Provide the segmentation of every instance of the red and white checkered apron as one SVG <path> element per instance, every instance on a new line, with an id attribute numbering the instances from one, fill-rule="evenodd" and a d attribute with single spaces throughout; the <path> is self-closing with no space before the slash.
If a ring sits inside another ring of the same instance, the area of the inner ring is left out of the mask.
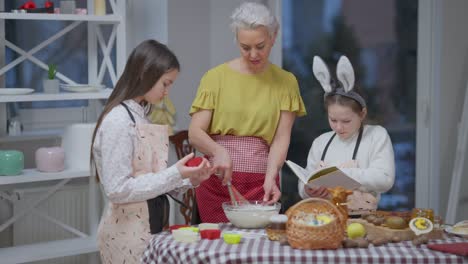
<path id="1" fill-rule="evenodd" d="M 233 170 L 231 184 L 248 200 L 262 200 L 264 195 L 264 191 L 263 187 L 267 165 L 269 150 L 269 146 L 263 138 L 253 137 L 226 135 L 212 135 L 213 140 L 225 148 L 228 152 L 232 160 Z M 223 222 L 229 222 L 224 213 L 221 203 L 230 201 L 230 198 L 227 186 L 223 186 L 221 181 L 216 175 L 212 175 L 209 179 L 203 182 L 196 190 L 196 195 L 199 212 L 202 222 L 210 222 L 214 223 Z M 280 182 L 277 182 L 278 187 Z"/>

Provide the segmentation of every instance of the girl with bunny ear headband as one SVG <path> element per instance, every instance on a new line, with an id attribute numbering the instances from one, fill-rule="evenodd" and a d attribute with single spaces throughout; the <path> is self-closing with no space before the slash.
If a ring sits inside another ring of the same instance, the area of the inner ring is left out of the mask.
<path id="1" fill-rule="evenodd" d="M 337 65 L 337 83 L 331 76 L 327 66 L 320 57 L 315 56 L 313 62 L 313 72 L 325 92 L 324 101 L 328 116 L 329 124 L 332 130 L 319 136 L 314 141 L 309 152 L 306 171 L 312 172 L 325 167 L 337 166 L 346 174 L 361 184 L 361 188 L 348 197 L 348 206 L 349 214 L 362 214 L 376 209 L 381 193 L 388 191 L 394 184 L 395 169 L 393 149 L 390 138 L 385 128 L 380 126 L 364 125 L 363 122 L 367 114 L 366 102 L 354 88 L 355 78 L 353 67 L 347 57 L 342 56 Z M 311 188 L 300 182 L 298 187 L 301 198 L 316 197 L 328 198 L 329 192 L 325 187 Z"/>

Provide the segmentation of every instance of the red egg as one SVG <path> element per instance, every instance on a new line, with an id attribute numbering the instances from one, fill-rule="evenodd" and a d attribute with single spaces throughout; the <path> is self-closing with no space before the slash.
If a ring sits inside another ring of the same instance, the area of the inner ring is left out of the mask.
<path id="1" fill-rule="evenodd" d="M 195 167 L 201 164 L 203 160 L 203 158 L 201 157 L 193 157 L 195 158 L 190 159 L 185 165 L 189 167 Z"/>

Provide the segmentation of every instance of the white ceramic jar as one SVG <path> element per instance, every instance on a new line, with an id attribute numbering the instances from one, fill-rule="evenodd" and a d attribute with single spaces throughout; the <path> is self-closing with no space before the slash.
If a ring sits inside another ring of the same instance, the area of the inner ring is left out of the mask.
<path id="1" fill-rule="evenodd" d="M 65 153 L 63 147 L 42 147 L 37 150 L 35 155 L 36 165 L 37 169 L 42 172 L 59 172 L 64 170 L 65 164 Z"/>

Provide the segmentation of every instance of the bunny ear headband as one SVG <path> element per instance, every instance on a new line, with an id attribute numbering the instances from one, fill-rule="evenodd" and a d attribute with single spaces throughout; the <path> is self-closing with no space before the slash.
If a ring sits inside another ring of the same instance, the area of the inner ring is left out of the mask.
<path id="1" fill-rule="evenodd" d="M 353 99 L 359 103 L 363 109 L 366 105 L 365 100 L 357 93 L 353 91 L 355 81 L 355 77 L 353 68 L 349 60 L 346 56 L 341 56 L 338 62 L 336 71 L 338 79 L 341 85 L 335 85 L 332 80 L 328 68 L 322 59 L 318 56 L 314 56 L 313 63 L 313 72 L 316 78 L 320 83 L 325 92 L 324 99 L 328 96 L 339 95 Z"/>

